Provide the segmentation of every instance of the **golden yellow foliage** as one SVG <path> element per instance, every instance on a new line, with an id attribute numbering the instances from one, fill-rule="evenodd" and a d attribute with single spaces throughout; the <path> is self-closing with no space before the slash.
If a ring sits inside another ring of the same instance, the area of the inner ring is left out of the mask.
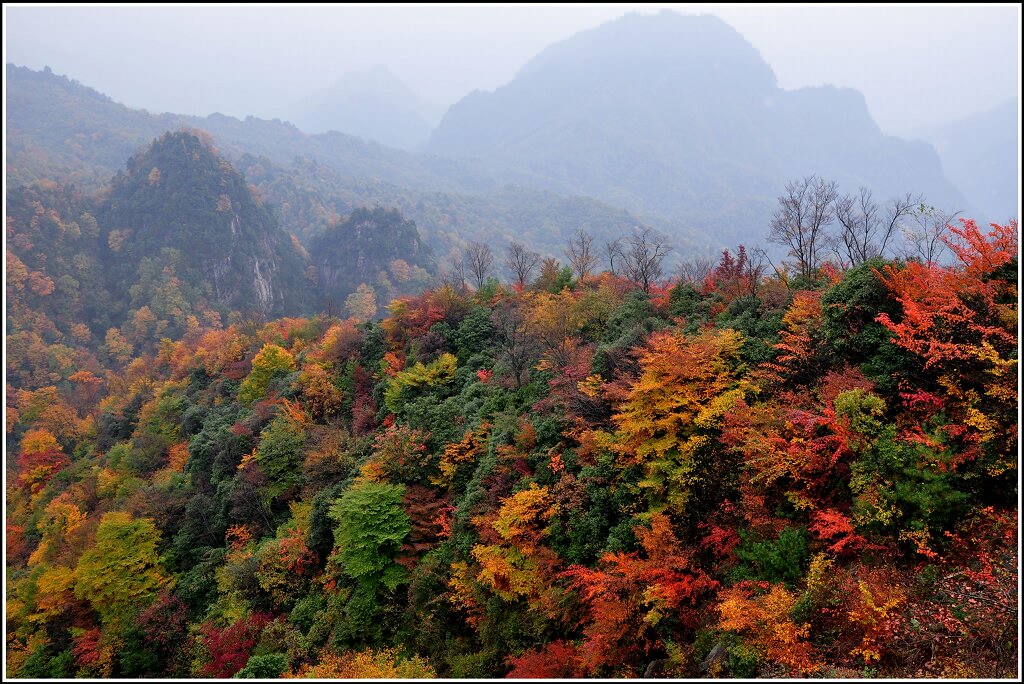
<path id="1" fill-rule="evenodd" d="M 558 506 L 551 500 L 548 487 L 538 487 L 536 483 L 531 483 L 528 489 L 519 492 L 509 497 L 503 502 L 493 526 L 504 539 L 514 545 L 531 549 L 548 531 L 544 525 L 558 513 Z"/>
<path id="2" fill-rule="evenodd" d="M 402 658 L 397 649 L 388 648 L 377 651 L 371 650 L 338 654 L 327 651 L 321 653 L 320 662 L 315 665 L 304 665 L 296 674 L 284 674 L 283 678 L 350 679 L 427 679 L 436 678 L 436 673 L 427 661 L 417 656 L 406 659 Z"/>
<path id="3" fill-rule="evenodd" d="M 451 485 L 457 470 L 460 464 L 472 462 L 487 449 L 487 433 L 491 426 L 484 421 L 476 430 L 467 431 L 460 442 L 446 444 L 439 463 L 440 476 L 431 477 L 431 483 L 437 485 L 446 487 Z"/>
<path id="4" fill-rule="evenodd" d="M 801 674 L 814 672 L 820 667 L 816 660 L 813 648 L 806 640 L 809 634 L 809 624 L 797 625 L 792 621 L 790 614 L 796 601 L 796 596 L 779 583 L 771 586 L 767 594 L 750 597 L 746 588 L 734 587 L 721 592 L 722 601 L 718 607 L 721 618 L 718 625 L 719 629 L 735 632 L 744 636 L 769 660 L 786 666 Z"/>
<path id="5" fill-rule="evenodd" d="M 52 449 L 60 451 L 60 447 L 56 439 L 48 430 L 42 429 L 29 429 L 22 438 L 21 447 L 22 453 L 40 453 Z"/>

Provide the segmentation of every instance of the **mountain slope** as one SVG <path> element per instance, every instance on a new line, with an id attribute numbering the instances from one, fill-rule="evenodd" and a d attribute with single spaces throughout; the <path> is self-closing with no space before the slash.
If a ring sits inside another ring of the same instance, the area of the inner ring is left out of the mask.
<path id="1" fill-rule="evenodd" d="M 922 136 L 934 146 L 940 155 L 944 173 L 962 190 L 966 197 L 982 214 L 979 219 L 1003 222 L 1009 217 L 1019 217 L 1019 194 L 1020 182 L 1018 174 L 1019 147 L 1018 126 L 1018 100 L 1012 99 L 989 111 L 969 117 L 928 132 Z"/>
<path id="2" fill-rule="evenodd" d="M 422 242 L 415 223 L 405 218 L 396 210 L 387 210 L 379 207 L 374 209 L 358 208 L 347 217 L 318 234 L 310 243 L 310 251 L 316 269 L 318 293 L 322 302 L 339 302 L 363 284 L 383 289 L 388 301 L 398 295 L 418 293 L 429 281 L 429 272 L 437 270 L 429 251 Z"/>
<path id="3" fill-rule="evenodd" d="M 181 132 L 165 135 L 131 159 L 102 193 L 90 195 L 73 186 L 46 180 L 9 189 L 6 208 L 8 372 L 22 387 L 41 388 L 68 377 L 72 365 L 98 372 L 98 364 L 154 351 L 155 342 L 196 332 L 202 326 L 218 326 L 240 315 L 254 321 L 269 315 L 295 315 L 310 311 L 314 294 L 301 248 L 288 237 L 234 169 L 198 134 Z"/>
<path id="4" fill-rule="evenodd" d="M 8 184 L 13 187 L 45 179 L 58 179 L 88 191 L 103 189 L 128 157 L 166 131 L 197 127 L 212 134 L 219 149 L 273 205 L 282 228 L 307 244 L 310 238 L 357 207 L 381 203 L 398 208 L 415 221 L 436 254 L 442 255 L 468 241 L 520 239 L 529 232 L 535 248 L 559 257 L 566 237 L 582 225 L 609 239 L 629 231 L 637 223 L 648 223 L 672 235 L 679 247 L 696 246 L 703 251 L 723 245 L 680 222 L 630 214 L 611 203 L 580 195 L 565 197 L 538 189 L 530 174 L 512 170 L 502 182 L 481 163 L 405 153 L 339 133 L 308 135 L 288 123 L 251 118 L 241 120 L 217 114 L 202 118 L 169 114 L 155 115 L 126 107 L 64 76 L 8 65 Z"/>
<path id="5" fill-rule="evenodd" d="M 434 161 L 336 132 L 307 136 L 292 124 L 249 117 L 243 120 L 219 114 L 202 117 L 168 114 L 155 115 L 129 108 L 88 87 L 47 70 L 40 72 L 7 64 L 8 177 L 11 184 L 22 184 L 43 178 L 70 177 L 91 183 L 95 188 L 103 185 L 128 157 L 164 132 L 184 128 L 199 128 L 213 135 L 221 152 L 233 159 L 245 152 L 266 156 L 277 163 L 287 163 L 300 156 L 326 164 L 348 176 L 379 178 L 391 182 L 433 190 L 459 189 L 473 191 L 495 187 L 496 181 L 479 172 L 479 165 L 464 162 Z"/>
<path id="6" fill-rule="evenodd" d="M 491 93 L 474 92 L 450 108 L 425 149 L 435 154 L 486 160 L 491 168 L 521 169 L 555 192 L 588 194 L 636 211 L 683 217 L 727 231 L 749 231 L 752 221 L 763 227 L 786 180 L 813 173 L 830 176 L 850 191 L 865 183 L 882 196 L 910 190 L 947 202 L 960 200 L 960 193 L 944 178 L 932 147 L 883 136 L 869 115 L 863 96 L 852 90 L 827 87 L 786 91 L 779 89 L 770 68 L 740 34 L 717 18 L 663 12 L 656 16 L 629 15 L 550 47 L 524 67 L 513 81 Z"/>
<path id="7" fill-rule="evenodd" d="M 295 113 L 293 120 L 300 129 L 309 133 L 337 131 L 375 141 L 388 146 L 409 150 L 424 144 L 441 114 L 436 107 L 427 102 L 384 67 L 379 66 L 365 72 L 346 74 L 332 87 L 312 95 Z"/>
<path id="8" fill-rule="evenodd" d="M 119 268 L 133 270 L 149 260 L 177 262 L 183 281 L 205 288 L 213 301 L 229 310 L 254 309 L 264 314 L 300 310 L 305 299 L 302 257 L 266 207 L 253 196 L 242 176 L 196 133 L 166 133 L 141 154 L 129 158 L 126 170 L 114 178 L 108 200 L 101 212 L 101 222 L 109 228 L 108 241 L 112 250 L 120 253 Z"/>

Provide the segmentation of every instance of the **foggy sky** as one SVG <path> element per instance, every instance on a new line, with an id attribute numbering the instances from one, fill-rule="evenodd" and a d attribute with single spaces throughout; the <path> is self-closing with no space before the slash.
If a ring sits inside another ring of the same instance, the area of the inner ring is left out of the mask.
<path id="1" fill-rule="evenodd" d="M 718 14 L 750 41 L 774 70 L 783 89 L 826 84 L 854 87 L 864 93 L 875 121 L 888 133 L 906 134 L 989 109 L 1019 93 L 1021 6 L 929 7 L 670 5 L 623 6 L 331 7 L 32 7 L 4 6 L 5 61 L 36 69 L 48 66 L 127 105 L 152 111 L 204 115 L 217 112 L 240 117 L 287 118 L 297 102 L 313 91 L 329 86 L 345 73 L 384 65 L 427 99 L 446 106 L 475 89 L 492 90 L 512 79 L 520 67 L 547 45 L 635 10 L 651 13 L 665 6 L 684 13 Z"/>

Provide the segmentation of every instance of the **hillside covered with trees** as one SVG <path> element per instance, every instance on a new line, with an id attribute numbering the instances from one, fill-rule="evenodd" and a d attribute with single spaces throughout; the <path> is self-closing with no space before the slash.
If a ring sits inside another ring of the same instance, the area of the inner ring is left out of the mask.
<path id="1" fill-rule="evenodd" d="M 495 255 L 477 243 L 444 282 L 389 302 L 382 317 L 357 309 L 278 319 L 216 309 L 235 301 L 183 294 L 188 281 L 156 224 L 118 219 L 176 176 L 157 148 L 116 179 L 108 199 L 91 200 L 60 184 L 33 185 L 12 196 L 8 214 L 7 674 L 16 677 L 852 677 L 1013 677 L 1017 670 L 1018 227 L 961 222 L 940 235 L 952 258 L 878 258 L 878 244 L 773 269 L 743 246 L 679 278 L 662 275 L 657 237 L 641 231 L 610 246 L 612 271 L 600 269 L 605 254 L 581 232 L 566 249 L 566 265 L 519 245 L 506 254 L 507 284 L 493 278 Z M 130 287 L 133 310 L 115 320 L 103 252 L 133 241 L 155 261 Z M 221 203 L 245 225 L 261 225 L 260 209 L 228 169 L 212 165 L 229 200 L 195 207 L 217 225 Z M 361 222 L 380 212 L 396 235 L 413 230 L 397 214 L 369 209 L 338 225 L 338 240 L 358 241 Z M 210 155 L 194 136 L 180 134 L 162 143 Z M 787 206 L 782 201 L 771 238 L 786 240 Z"/>
<path id="2" fill-rule="evenodd" d="M 1019 678 L 1020 419 L 1018 183 L 1015 165 L 1019 66 L 985 27 L 1008 26 L 1009 7 L 953 8 L 965 21 L 894 11 L 836 13 L 767 8 L 762 27 L 785 52 L 743 30 L 714 15 L 625 14 L 609 6 L 537 10 L 446 7 L 420 27 L 410 8 L 269 8 L 45 8 L 5 6 L 11 60 L 5 69 L 5 678 L 22 679 L 795 679 Z M 982 74 L 1001 93 L 1016 73 L 1016 98 L 986 113 L 966 74 Z M 883 102 L 909 124 L 934 121 L 914 142 L 885 133 Z M 950 43 L 931 27 L 952 26 L 957 69 L 941 68 L 920 50 Z M 871 51 L 858 27 L 884 14 L 897 32 L 874 36 L 894 50 Z M 778 59 L 798 50 L 809 81 Z M 123 104 L 44 64 L 108 88 Z M 955 108 L 921 97 L 957 92 Z"/>

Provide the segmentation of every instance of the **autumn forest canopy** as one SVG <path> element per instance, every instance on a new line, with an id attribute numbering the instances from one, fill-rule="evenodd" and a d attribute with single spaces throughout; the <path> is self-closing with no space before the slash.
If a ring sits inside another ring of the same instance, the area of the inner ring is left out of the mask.
<path id="1" fill-rule="evenodd" d="M 564 263 L 514 242 L 503 255 L 475 242 L 440 283 L 378 305 L 353 291 L 342 310 L 268 320 L 291 296 L 315 298 L 337 240 L 305 260 L 231 168 L 193 133 L 167 135 L 119 174 L 104 197 L 49 182 L 13 191 L 8 207 L 7 667 L 17 677 L 299 677 L 858 676 L 1001 676 L 1016 669 L 1017 227 L 960 222 L 939 232 L 946 258 L 892 257 L 878 240 L 887 229 L 818 177 L 789 184 L 768 238 L 793 245 L 783 266 L 742 245 L 709 264 L 689 263 L 675 276 L 661 271 L 666 248 L 655 231 L 639 230 L 602 246 L 582 230 L 565 245 Z M 366 210 L 336 225 L 335 231 L 394 230 L 415 245 L 415 229 L 394 213 Z M 195 254 L 183 233 L 196 225 L 225 241 Z M 383 256 L 396 283 L 416 282 L 415 266 Z M 814 226 L 793 218 L 818 202 L 830 223 Z M 799 250 L 815 229 L 823 249 Z M 495 261 L 504 261 L 509 279 L 495 279 Z"/>
<path id="2" fill-rule="evenodd" d="M 769 68 L 733 30 L 715 19 L 683 43 L 667 32 L 649 53 L 672 49 L 673 77 L 696 89 L 710 78 L 684 61 L 707 49 L 741 75 L 773 129 L 772 144 L 799 134 L 836 139 L 831 103 L 847 103 L 856 134 L 835 143 L 871 152 L 843 174 L 753 142 L 761 131 L 739 106 L 730 120 L 747 157 L 717 139 L 722 166 L 658 167 L 706 147 L 687 132 L 636 167 L 632 135 L 667 123 L 644 110 L 590 148 L 586 129 L 541 122 L 541 106 L 512 121 L 516 93 L 547 97 L 575 68 L 576 38 L 530 62 L 511 87 L 466 97 L 433 132 L 427 156 L 407 155 L 331 133 L 308 136 L 280 122 L 156 115 L 129 109 L 69 80 L 13 66 L 6 216 L 5 674 L 14 678 L 1009 678 L 1018 674 L 1019 226 L 1016 219 L 986 224 L 944 206 L 963 206 L 930 154 L 879 135 L 862 102 L 841 91 L 782 95 Z M 604 103 L 580 79 L 574 105 Z M 734 243 L 711 250 L 694 226 Z M 890 166 L 932 180 L 905 186 Z M 594 159 L 624 159 L 622 179 Z M 716 135 L 695 107 L 683 119 Z"/>

